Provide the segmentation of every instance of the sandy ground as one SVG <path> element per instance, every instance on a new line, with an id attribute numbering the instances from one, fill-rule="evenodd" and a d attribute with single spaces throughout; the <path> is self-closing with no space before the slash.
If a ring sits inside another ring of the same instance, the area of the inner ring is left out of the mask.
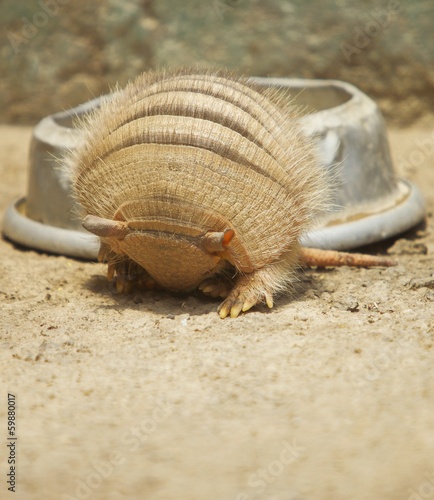
<path id="1" fill-rule="evenodd" d="M 389 269 L 344 269 L 310 270 L 303 274 L 297 296 L 279 298 L 273 311 L 256 310 L 235 320 L 220 320 L 215 313 L 217 303 L 198 296 L 182 297 L 147 293 L 118 297 L 108 286 L 103 265 L 25 250 L 0 240 L 1 374 L 0 426 L 1 430 L 0 498 L 63 500 L 83 499 L 228 500 L 405 499 L 434 498 L 434 365 L 433 361 L 434 313 L 434 122 L 408 129 L 390 131 L 392 150 L 399 173 L 418 183 L 426 197 L 429 215 L 425 226 L 370 250 L 392 253 L 399 265 Z M 0 212 L 26 191 L 26 162 L 30 128 L 0 127 Z M 15 497 L 7 489 L 6 416 L 8 391 L 16 396 L 17 464 Z"/>

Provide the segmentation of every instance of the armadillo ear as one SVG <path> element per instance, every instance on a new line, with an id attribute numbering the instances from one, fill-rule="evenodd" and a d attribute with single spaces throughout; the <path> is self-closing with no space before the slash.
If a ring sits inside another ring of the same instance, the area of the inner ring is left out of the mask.
<path id="1" fill-rule="evenodd" d="M 235 235 L 235 231 L 231 229 L 227 229 L 223 232 L 210 232 L 203 236 L 201 242 L 205 250 L 211 253 L 216 252 L 220 252 L 224 250 L 228 246 Z"/>
<path id="2" fill-rule="evenodd" d="M 235 235 L 235 231 L 231 229 L 226 229 L 223 234 L 222 246 L 225 247 L 227 247 L 230 243 L 232 239 L 233 239 Z"/>
<path id="3" fill-rule="evenodd" d="M 82 222 L 82 226 L 87 230 L 93 233 L 98 236 L 103 237 L 113 237 L 119 239 L 123 239 L 130 231 L 128 227 L 126 222 L 118 221 L 107 219 L 92 215 L 87 215 Z"/>

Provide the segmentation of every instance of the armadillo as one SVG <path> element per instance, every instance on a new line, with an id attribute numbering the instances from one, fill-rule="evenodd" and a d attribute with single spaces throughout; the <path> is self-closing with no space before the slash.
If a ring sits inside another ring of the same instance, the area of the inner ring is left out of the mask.
<path id="1" fill-rule="evenodd" d="M 203 71 L 183 69 L 175 71 L 153 71 L 142 74 L 122 90 L 114 91 L 82 124 L 83 140 L 64 161 L 72 177 L 74 195 L 82 208 L 83 227 L 101 238 L 99 260 L 108 263 L 108 277 L 116 281 L 118 291 L 127 292 L 134 286 L 157 286 L 176 292 L 188 292 L 199 289 L 207 295 L 224 298 L 218 309 L 220 317 L 236 317 L 262 301 L 272 308 L 274 295 L 291 287 L 300 263 L 316 264 L 355 262 L 354 257 L 342 258 L 301 248 L 299 238 L 314 222 L 317 214 L 325 209 L 329 195 L 327 175 L 316 153 L 315 144 L 304 135 L 297 109 L 292 104 L 284 104 L 276 91 L 260 87 L 248 79 L 235 76 L 227 71 Z M 357 264 L 390 264 L 369 256 Z"/>

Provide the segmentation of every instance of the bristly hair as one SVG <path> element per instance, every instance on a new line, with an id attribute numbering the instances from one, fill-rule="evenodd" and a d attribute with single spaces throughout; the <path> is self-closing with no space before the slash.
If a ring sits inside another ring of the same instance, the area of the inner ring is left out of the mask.
<path id="1" fill-rule="evenodd" d="M 221 69 L 182 68 L 177 70 L 150 71 L 139 76 L 122 90 L 116 89 L 111 95 L 102 99 L 99 108 L 87 114 L 79 123 L 83 141 L 65 157 L 64 164 L 72 180 L 74 195 L 83 208 L 84 213 L 111 219 L 122 216 L 127 220 L 144 220 L 158 205 L 161 219 L 172 218 L 186 225 L 208 228 L 216 224 L 235 226 L 237 236 L 233 244 L 238 244 L 240 250 L 235 265 L 241 274 L 279 260 L 294 246 L 303 232 L 312 225 L 317 215 L 326 209 L 330 201 L 328 174 L 320 165 L 313 141 L 305 136 L 300 120 L 301 113 L 290 97 L 275 88 L 268 89 L 246 78 Z M 177 207 L 176 200 L 186 202 Z"/>

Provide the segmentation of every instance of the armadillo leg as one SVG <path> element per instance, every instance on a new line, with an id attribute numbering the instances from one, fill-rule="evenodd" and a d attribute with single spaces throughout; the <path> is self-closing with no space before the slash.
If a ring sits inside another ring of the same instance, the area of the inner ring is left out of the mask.
<path id="1" fill-rule="evenodd" d="M 302 247 L 300 253 L 300 260 L 302 264 L 309 266 L 325 267 L 330 266 L 334 267 L 339 266 L 366 267 L 372 267 L 376 266 L 387 267 L 396 265 L 396 263 L 385 257 L 381 257 L 364 254 L 350 253 L 312 248 Z"/>
<path id="2" fill-rule="evenodd" d="M 117 292 L 123 294 L 129 293 L 135 288 L 151 289 L 156 287 L 156 283 L 149 275 L 146 270 L 125 255 L 119 255 L 112 251 L 109 245 L 102 243 L 98 257 L 99 262 L 104 262 L 108 264 L 107 276 L 109 281 L 114 281 L 115 283 Z"/>
<path id="3" fill-rule="evenodd" d="M 114 277 L 117 292 L 123 294 L 127 294 L 137 288 L 144 289 L 152 289 L 156 287 L 156 283 L 143 268 L 130 259 L 124 257 L 121 261 L 113 264 L 114 270 Z"/>
<path id="4" fill-rule="evenodd" d="M 298 251 L 295 250 L 284 255 L 280 261 L 266 266 L 251 273 L 238 275 L 233 288 L 227 297 L 218 308 L 218 312 L 221 318 L 225 318 L 229 315 L 233 318 L 238 316 L 241 312 L 245 312 L 257 304 L 264 302 L 271 308 L 273 307 L 273 297 L 276 293 L 287 289 L 293 278 L 296 265 L 298 258 Z"/>

